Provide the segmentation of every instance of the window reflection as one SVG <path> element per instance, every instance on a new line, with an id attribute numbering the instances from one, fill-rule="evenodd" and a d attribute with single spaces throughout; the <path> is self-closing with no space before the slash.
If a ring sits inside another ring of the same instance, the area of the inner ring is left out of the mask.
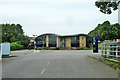
<path id="1" fill-rule="evenodd" d="M 79 47 L 79 36 L 73 36 L 75 37 L 71 37 L 71 47 Z"/>
<path id="2" fill-rule="evenodd" d="M 57 36 L 53 34 L 51 35 L 49 35 L 49 47 L 56 47 Z"/>

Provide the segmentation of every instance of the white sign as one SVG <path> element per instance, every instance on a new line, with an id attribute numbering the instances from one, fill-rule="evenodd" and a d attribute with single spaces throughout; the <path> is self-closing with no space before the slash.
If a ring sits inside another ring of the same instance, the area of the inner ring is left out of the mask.
<path id="1" fill-rule="evenodd" d="M 2 55 L 10 55 L 10 43 L 1 43 L 1 51 Z"/>

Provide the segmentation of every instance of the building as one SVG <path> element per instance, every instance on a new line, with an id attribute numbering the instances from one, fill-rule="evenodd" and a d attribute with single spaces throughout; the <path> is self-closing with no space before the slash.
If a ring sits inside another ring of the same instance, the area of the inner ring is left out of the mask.
<path id="1" fill-rule="evenodd" d="M 72 49 L 71 48 L 73 49 L 78 48 L 86 48 L 86 44 L 87 38 L 86 40 L 87 35 L 85 34 L 81 34 L 71 35 L 67 35 L 61 36 L 56 34 L 48 33 L 46 34 L 39 35 L 38 37 L 35 38 L 35 39 L 37 47 L 42 47 L 40 48 L 45 47 L 50 47 L 51 48 L 60 47 L 68 49 Z"/>

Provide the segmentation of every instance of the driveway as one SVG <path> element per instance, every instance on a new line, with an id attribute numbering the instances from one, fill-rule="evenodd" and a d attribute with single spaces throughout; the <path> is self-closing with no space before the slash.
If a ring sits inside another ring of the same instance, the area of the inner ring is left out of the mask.
<path id="1" fill-rule="evenodd" d="M 11 53 L 12 57 L 8 58 L 4 58 L 2 64 L 2 73 L 3 71 L 2 76 L 4 78 L 117 78 L 118 76 L 118 71 L 114 70 L 110 67 L 99 61 L 88 57 L 87 55 L 93 55 L 92 51 L 90 50 L 43 50 L 39 51 L 29 50 L 22 50 L 20 51 L 12 51 Z M 94 55 L 98 55 L 100 54 L 96 54 Z"/>

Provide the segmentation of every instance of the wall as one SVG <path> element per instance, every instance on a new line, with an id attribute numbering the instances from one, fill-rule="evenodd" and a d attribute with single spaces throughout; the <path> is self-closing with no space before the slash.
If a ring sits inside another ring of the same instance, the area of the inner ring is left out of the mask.
<path id="1" fill-rule="evenodd" d="M 66 43 L 66 48 L 71 48 L 71 37 L 67 37 L 65 38 L 66 40 L 65 45 Z"/>
<path id="2" fill-rule="evenodd" d="M 86 46 L 86 36 L 79 36 L 79 40 L 80 46 L 81 48 L 85 48 Z"/>

